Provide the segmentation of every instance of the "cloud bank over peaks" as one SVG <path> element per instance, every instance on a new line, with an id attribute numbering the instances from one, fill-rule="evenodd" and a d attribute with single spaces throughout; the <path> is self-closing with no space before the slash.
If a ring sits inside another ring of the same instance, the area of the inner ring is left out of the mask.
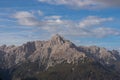
<path id="1" fill-rule="evenodd" d="M 83 19 L 82 19 L 78 21 L 70 20 L 66 20 L 62 18 L 62 16 L 55 15 L 51 16 L 46 16 L 41 19 L 37 19 L 37 18 L 38 17 L 33 14 L 29 12 L 25 11 L 20 11 L 22 12 L 18 12 L 13 15 L 13 18 L 17 19 L 17 23 L 20 25 L 23 25 L 27 27 L 32 26 L 30 27 L 34 27 L 37 29 L 35 30 L 43 29 L 43 30 L 48 32 L 50 34 L 54 34 L 58 33 L 62 35 L 72 36 L 89 37 L 100 37 L 100 38 L 113 35 L 114 36 L 119 36 L 120 34 L 120 30 L 118 30 L 108 27 L 110 26 L 104 27 L 107 25 L 104 25 L 104 24 L 114 21 L 114 19 L 110 17 L 106 18 L 104 18 L 96 16 L 88 16 Z"/>

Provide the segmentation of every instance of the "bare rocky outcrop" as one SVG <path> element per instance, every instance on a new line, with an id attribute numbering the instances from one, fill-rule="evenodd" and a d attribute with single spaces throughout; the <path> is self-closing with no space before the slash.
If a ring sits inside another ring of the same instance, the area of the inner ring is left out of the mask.
<path id="1" fill-rule="evenodd" d="M 4 45 L 0 47 L 0 50 L 4 52 L 4 54 L 1 52 L 0 51 L 1 58 L 2 56 L 4 61 L 1 61 L 1 63 L 4 63 L 3 67 L 9 68 L 17 64 L 21 64 L 19 63 L 26 61 L 36 62 L 34 61 L 39 61 L 40 65 L 46 65 L 48 67 L 56 64 L 65 61 L 69 63 L 75 63 L 79 61 L 79 59 L 85 58 L 86 56 L 83 52 L 79 52 L 77 49 L 77 48 L 73 43 L 69 41 L 64 39 L 64 38 L 57 34 L 58 35 L 53 36 L 50 40 L 46 41 L 40 41 L 28 42 L 25 44 L 24 44 L 21 46 L 15 47 L 17 46 L 8 46 Z"/>
<path id="2" fill-rule="evenodd" d="M 53 36 L 50 40 L 42 42 L 41 41 L 37 41 L 36 44 L 37 48 L 36 46 L 36 51 L 28 58 L 33 61 L 33 62 L 39 59 L 39 60 L 41 64 L 46 64 L 44 65 L 50 66 L 54 65 L 58 63 L 60 63 L 64 61 L 66 61 L 70 63 L 73 63 L 79 59 L 82 58 L 86 57 L 86 55 L 84 53 L 80 52 L 76 49 L 76 47 L 73 43 L 69 41 L 64 39 L 64 38 L 57 34 L 58 35 Z"/>
<path id="3" fill-rule="evenodd" d="M 106 49 L 106 48 L 94 46 L 85 47 L 83 46 L 79 46 L 79 50 L 85 53 L 86 53 L 87 56 L 92 57 L 99 61 L 100 62 L 107 64 L 110 64 L 116 61 L 119 61 L 120 60 L 120 56 L 118 51 L 114 50 L 111 51 Z"/>
<path id="4" fill-rule="evenodd" d="M 64 38 L 57 34 L 50 39 L 51 40 L 45 41 L 38 41 L 28 42 L 20 46 L 8 46 L 4 45 L 0 47 L 0 67 L 6 68 L 10 68 L 14 66 L 14 65 L 18 65 L 22 63 L 22 62 L 29 61 L 34 62 L 38 61 L 40 66 L 43 65 L 45 65 L 47 67 L 52 66 L 56 64 L 61 63 L 66 61 L 68 63 L 77 63 L 81 60 L 82 60 L 87 57 L 95 58 L 93 59 L 106 63 L 104 64 L 109 64 L 113 61 L 120 60 L 120 57 L 118 52 L 114 50 L 112 51 L 108 51 L 107 49 L 99 47 L 93 46 L 88 47 L 84 47 L 82 46 L 78 47 L 68 40 L 64 39 Z"/>
<path id="5" fill-rule="evenodd" d="M 116 73 L 119 77 L 120 64 L 120 56 L 118 51 L 114 50 L 111 51 L 104 48 L 95 46 L 91 46 L 87 47 L 81 46 L 78 47 L 68 40 L 64 39 L 64 38 L 57 34 L 47 41 L 36 41 L 28 42 L 20 46 L 13 46 L 15 45 L 10 46 L 2 45 L 0 48 L 0 72 L 3 74 L 5 74 L 5 76 L 3 75 L 4 80 L 10 80 L 8 79 L 12 78 L 12 80 L 24 80 L 21 78 L 26 78 L 26 79 L 32 76 L 36 77 L 37 76 L 41 76 L 41 72 L 44 72 L 42 73 L 49 71 L 50 68 L 57 70 L 56 67 L 57 65 L 59 69 L 60 67 L 60 77 L 62 73 L 61 72 L 62 71 L 66 73 L 66 71 L 70 72 L 68 75 L 70 76 L 68 77 L 77 75 L 80 76 L 82 75 L 86 77 L 86 74 L 90 73 L 92 75 L 97 77 L 99 77 L 95 75 L 99 73 L 103 75 L 103 79 L 104 79 L 104 75 L 110 75 L 105 79 L 105 80 L 108 78 L 112 79 L 110 77 L 108 77 L 114 74 L 114 76 L 113 76 L 115 80 L 119 80 L 119 78 L 120 77 L 116 78 Z M 53 73 L 52 73 L 56 78 L 56 73 L 53 69 Z M 79 74 L 78 72 L 81 72 L 82 70 L 83 72 Z M 90 78 L 93 79 L 95 79 L 95 77 Z M 73 73 L 75 74 L 74 75 L 70 75 Z M 77 73 L 74 73 L 75 70 Z M 71 79 L 69 78 L 70 79 L 65 79 L 67 80 Z M 93 70 L 93 72 L 90 71 Z M 86 72 L 85 73 L 85 74 L 82 73 Z M 50 75 L 51 77 L 51 72 Z M 67 69 L 68 67 L 68 71 Z M 95 70 L 95 74 L 94 72 Z"/>

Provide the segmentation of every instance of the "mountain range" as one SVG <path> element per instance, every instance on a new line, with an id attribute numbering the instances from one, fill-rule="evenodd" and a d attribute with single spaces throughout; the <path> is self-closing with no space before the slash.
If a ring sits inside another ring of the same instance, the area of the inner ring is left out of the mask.
<path id="1" fill-rule="evenodd" d="M 8 46 L 4 45 L 0 46 L 0 74 L 1 80 L 120 80 L 120 53 L 116 50 L 107 50 L 106 48 L 94 46 L 77 46 L 73 43 L 71 41 L 67 40 L 63 37 L 58 34 L 55 34 L 50 40 L 46 41 L 36 41 L 28 42 L 20 46 L 16 46 L 12 45 L 13 46 Z"/>

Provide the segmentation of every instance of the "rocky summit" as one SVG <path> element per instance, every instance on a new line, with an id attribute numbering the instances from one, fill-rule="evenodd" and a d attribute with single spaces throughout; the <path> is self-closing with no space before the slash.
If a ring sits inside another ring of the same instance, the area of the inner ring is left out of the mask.
<path id="1" fill-rule="evenodd" d="M 84 64 L 87 69 L 90 66 L 94 67 L 94 69 L 98 70 L 99 75 L 100 74 L 104 74 L 101 76 L 107 75 L 109 75 L 104 78 L 104 77 L 100 79 L 96 78 L 92 78 L 95 77 L 97 77 L 98 75 L 95 76 L 95 72 L 94 71 L 93 77 L 86 78 L 79 78 L 80 77 L 78 76 L 82 74 L 83 76 L 86 74 L 81 73 L 77 74 L 76 71 L 74 74 L 78 75 L 73 77 L 79 77 L 74 79 L 65 78 L 63 79 L 58 79 L 61 80 L 103 80 L 112 80 L 120 80 L 120 74 L 118 70 L 120 70 L 120 56 L 118 51 L 114 50 L 111 51 L 104 48 L 99 47 L 95 46 L 91 46 L 87 47 L 83 46 L 77 46 L 68 40 L 64 39 L 64 38 L 57 34 L 47 41 L 38 41 L 28 42 L 20 46 L 13 46 L 15 45 L 9 46 L 5 46 L 7 45 L 0 46 L 0 65 L 1 79 L 6 80 L 58 80 L 53 77 L 55 79 L 45 79 L 43 78 L 43 74 L 47 76 L 50 76 L 44 71 L 48 71 L 51 70 L 51 66 L 54 70 L 52 71 L 57 73 L 56 66 L 58 70 L 61 65 L 61 68 L 67 68 L 66 70 L 70 68 L 70 69 L 74 70 L 73 66 L 77 66 L 81 65 L 80 67 L 84 68 L 82 67 Z M 99 69 L 104 70 L 103 71 L 103 73 L 99 72 L 98 68 Z M 113 77 L 109 77 L 112 73 Z M 54 73 L 52 74 L 56 77 L 57 77 Z M 64 74 L 68 75 L 67 72 Z M 35 75 L 31 77 L 30 76 L 30 75 Z M 93 65 L 94 62 L 96 65 Z M 86 64 L 88 65 L 86 67 L 85 63 Z M 92 69 L 91 72 L 90 74 L 92 74 Z M 23 76 L 22 74 L 24 74 L 24 78 Z M 10 78 L 6 78 L 6 76 L 8 77 Z M 23 70 L 23 72 L 20 71 Z M 37 67 L 34 66 L 36 65 Z M 40 77 L 35 77 L 38 76 Z M 63 65 L 64 63 L 64 67 Z M 59 68 L 58 66 L 59 64 Z M 24 65 L 24 69 L 23 67 Z"/>

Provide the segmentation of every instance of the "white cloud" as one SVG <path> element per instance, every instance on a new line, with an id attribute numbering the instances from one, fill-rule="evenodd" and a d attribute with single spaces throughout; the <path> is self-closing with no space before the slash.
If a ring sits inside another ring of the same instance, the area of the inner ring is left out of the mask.
<path id="1" fill-rule="evenodd" d="M 60 19 L 62 17 L 60 16 L 55 15 L 53 16 L 47 16 L 43 19 L 48 19 L 46 20 L 53 19 Z"/>
<path id="2" fill-rule="evenodd" d="M 38 21 L 32 13 L 25 11 L 20 11 L 22 12 L 18 12 L 13 15 L 13 17 L 17 19 L 19 23 L 19 24 L 27 26 L 31 26 L 38 25 L 40 23 Z"/>
<path id="3" fill-rule="evenodd" d="M 93 35 L 93 36 L 100 37 L 105 37 L 109 35 L 111 36 L 112 35 L 120 35 L 120 32 L 114 29 L 110 28 L 98 27 L 100 28 L 97 28 L 92 31 Z"/>
<path id="4" fill-rule="evenodd" d="M 47 16 L 40 20 L 36 19 L 36 18 L 32 13 L 28 12 L 17 12 L 13 17 L 17 19 L 18 19 L 18 23 L 21 25 L 30 26 L 34 26 L 32 27 L 39 26 L 35 28 L 39 29 L 37 30 L 42 29 L 48 32 L 49 33 L 54 34 L 58 33 L 64 35 L 76 36 L 89 37 L 103 37 L 113 35 L 117 36 L 120 35 L 120 31 L 112 28 L 106 27 L 100 27 L 105 25 L 104 24 L 104 23 L 108 23 L 109 21 L 113 21 L 113 18 L 103 18 L 95 16 L 89 16 L 79 21 L 67 20 L 62 19 L 62 17 L 60 16 L 55 15 L 53 16 Z"/>
<path id="5" fill-rule="evenodd" d="M 84 19 L 79 23 L 79 27 L 83 28 L 88 27 L 89 27 L 101 24 L 101 23 L 111 21 L 114 19 L 112 18 L 102 18 L 95 16 L 88 16 L 88 17 Z"/>
<path id="6" fill-rule="evenodd" d="M 39 0 L 37 1 L 42 2 L 56 5 L 61 5 L 72 6 L 72 8 L 79 8 L 84 9 L 82 8 L 91 9 L 102 8 L 109 7 L 113 7 L 120 6 L 120 0 Z"/>
<path id="7" fill-rule="evenodd" d="M 85 29 L 72 29 L 74 30 L 70 29 L 67 31 L 61 32 L 61 34 L 69 36 L 73 36 L 86 37 L 92 37 L 101 38 L 109 36 L 113 36 L 111 35 L 115 36 L 119 36 L 120 35 L 120 31 L 118 30 L 117 30 L 110 28 L 101 27 L 97 28 L 89 29 L 90 28 L 83 30 Z"/>
<path id="8" fill-rule="evenodd" d="M 18 12 L 13 16 L 16 18 L 25 18 L 30 17 L 34 17 L 34 15 L 29 12 L 25 11 L 20 11 L 22 12 Z"/>

